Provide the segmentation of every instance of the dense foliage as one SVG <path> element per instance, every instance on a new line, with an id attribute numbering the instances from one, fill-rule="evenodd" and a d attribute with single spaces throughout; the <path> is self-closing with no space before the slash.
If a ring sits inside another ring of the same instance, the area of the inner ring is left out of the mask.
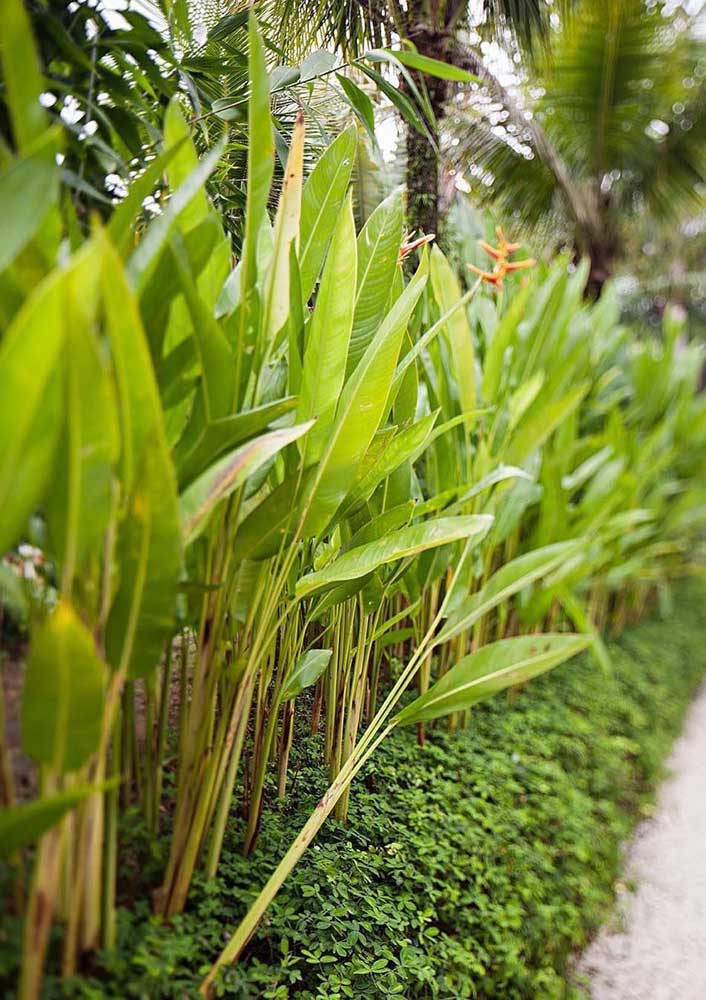
<path id="1" fill-rule="evenodd" d="M 3 150 L 0 203 L 6 231 L 0 252 L 0 551 L 10 555 L 2 574 L 4 600 L 26 624 L 30 642 L 22 682 L 21 737 L 36 795 L 17 795 L 11 746 L 0 744 L 3 805 L 0 845 L 14 867 L 13 905 L 24 914 L 21 1000 L 37 998 L 53 924 L 61 927 L 63 976 L 116 940 L 116 896 L 126 845 L 117 834 L 122 819 L 137 808 L 152 838 L 167 832 L 168 854 L 140 894 L 164 918 L 184 912 L 194 878 L 220 872 L 233 803 L 244 816 L 242 848 L 247 857 L 258 848 L 270 779 L 285 802 L 304 726 L 318 734 L 329 786 L 200 986 L 205 996 L 239 957 L 278 892 L 331 812 L 341 822 L 349 815 L 352 780 L 396 728 L 414 725 L 420 745 L 443 716 L 452 731 L 470 722 L 472 705 L 535 677 L 589 647 L 596 665 L 610 669 L 601 631 L 639 617 L 674 579 L 698 569 L 706 512 L 706 400 L 695 393 L 701 352 L 684 344 L 678 315 L 667 313 L 661 342 L 631 343 L 610 290 L 596 304 L 584 299 L 589 265 L 561 259 L 538 266 L 498 228 L 494 245 L 482 244 L 494 263 L 466 290 L 439 247 L 406 241 L 403 192 L 396 189 L 357 227 L 350 184 L 360 135 L 351 126 L 329 143 L 311 171 L 305 170 L 306 116 L 298 113 L 287 148 L 281 188 L 273 198 L 276 146 L 266 49 L 253 13 L 248 19 L 247 188 L 236 231 L 207 188 L 228 148 L 228 131 L 202 155 L 180 90 L 167 101 L 155 152 L 105 219 L 81 217 L 61 169 L 65 137 L 40 104 L 46 78 L 23 3 L 9 0 L 3 48 L 3 98 L 13 146 Z M 12 572 L 15 546 L 39 541 L 47 587 L 28 586 Z M 150 224 L 141 217 L 157 182 L 168 192 Z M 440 73 L 439 65 L 402 52 L 395 63 Z"/>
<path id="2" fill-rule="evenodd" d="M 472 729 L 454 734 L 435 729 L 422 749 L 404 732 L 390 740 L 366 769 L 351 805 L 350 827 L 332 822 L 291 878 L 257 936 L 248 963 L 227 974 L 227 996 L 337 1000 L 387 996 L 527 1000 L 538 996 L 563 1000 L 571 993 L 566 962 L 604 920 L 620 865 L 620 846 L 636 820 L 650 811 L 650 795 L 690 697 L 703 676 L 703 587 L 679 588 L 676 608 L 665 621 L 643 624 L 609 647 L 615 673 L 606 677 L 586 657 L 523 690 L 510 712 L 501 698 L 475 710 Z M 199 969 L 219 948 L 224 920 L 238 920 L 244 901 L 267 873 L 311 807 L 321 785 L 318 738 L 303 735 L 295 746 L 296 786 L 290 801 L 267 815 L 257 856 L 245 861 L 237 848 L 242 832 L 237 819 L 231 820 L 218 878 L 198 885 L 192 909 L 168 927 L 148 918 L 145 904 L 120 912 L 117 954 L 102 956 L 94 975 L 72 981 L 69 988 L 75 998 L 180 998 L 195 993 Z M 140 841 L 132 818 L 125 831 L 145 866 L 158 865 L 164 845 Z M 16 933 L 6 924 L 2 966 L 9 978 L 17 958 Z M 122 885 L 134 892 L 135 870 L 131 864 L 122 874 Z M 47 996 L 63 995 L 53 978 Z"/>

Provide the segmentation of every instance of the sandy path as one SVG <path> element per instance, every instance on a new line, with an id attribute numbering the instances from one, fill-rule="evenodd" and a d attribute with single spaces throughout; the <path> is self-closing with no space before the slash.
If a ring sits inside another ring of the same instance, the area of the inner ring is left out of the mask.
<path id="1" fill-rule="evenodd" d="M 628 852 L 626 878 L 638 883 L 636 893 L 623 892 L 618 901 L 616 915 L 583 956 L 578 971 L 591 978 L 591 1000 L 706 1000 L 706 686 L 691 707 L 682 736 L 675 745 L 668 763 L 670 775 L 661 788 L 654 816 L 640 826 Z"/>

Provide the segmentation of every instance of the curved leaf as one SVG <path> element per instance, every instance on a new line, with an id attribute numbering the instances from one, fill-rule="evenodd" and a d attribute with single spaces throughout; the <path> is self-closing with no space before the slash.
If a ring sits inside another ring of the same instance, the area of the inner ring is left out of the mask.
<path id="1" fill-rule="evenodd" d="M 519 556 L 500 568 L 478 592 L 465 598 L 453 609 L 448 621 L 435 640 L 437 644 L 447 641 L 469 628 L 486 613 L 533 582 L 552 571 L 577 552 L 582 542 L 573 540 L 549 545 Z"/>
<path id="2" fill-rule="evenodd" d="M 99 658 L 93 637 L 69 604 L 62 601 L 55 610 L 34 632 L 28 659 L 22 699 L 22 748 L 37 763 L 49 765 L 58 772 L 75 770 L 84 764 L 97 748 L 101 736 L 105 666 Z"/>
<path id="3" fill-rule="evenodd" d="M 441 518 L 415 525 L 392 532 L 381 538 L 348 551 L 319 571 L 307 575 L 298 581 L 295 589 L 296 597 L 300 599 L 323 587 L 364 576 L 381 566 L 438 546 L 475 536 L 480 540 L 487 532 L 493 520 L 490 515 L 470 515 L 447 518 Z"/>
<path id="4" fill-rule="evenodd" d="M 591 636 L 549 633 L 506 639 L 487 645 L 465 657 L 445 674 L 426 692 L 399 713 L 392 722 L 396 724 L 413 724 L 429 721 L 456 712 L 465 710 L 512 685 L 523 683 L 545 672 L 586 649 L 591 641 Z"/>
<path id="5" fill-rule="evenodd" d="M 308 329 L 297 415 L 299 422 L 314 418 L 318 421 L 301 447 L 309 465 L 318 461 L 325 447 L 344 380 L 352 325 L 356 282 L 357 260 L 352 202 L 349 195 L 339 216 L 325 264 L 313 314 Z"/>
<path id="6" fill-rule="evenodd" d="M 316 682 L 326 669 L 333 653 L 329 650 L 316 648 L 308 650 L 300 656 L 292 672 L 286 680 L 281 695 L 281 701 L 288 701 L 298 696 L 302 691 Z"/>
<path id="7" fill-rule="evenodd" d="M 296 440 L 308 431 L 314 422 L 310 421 L 293 427 L 276 430 L 260 436 L 218 461 L 185 490 L 179 498 L 179 508 L 183 534 L 186 544 L 193 542 L 201 532 L 214 508 L 224 499 L 235 491 L 253 473 L 288 444 Z"/>
<path id="8" fill-rule="evenodd" d="M 352 126 L 339 135 L 323 154 L 312 171 L 304 187 L 302 196 L 299 258 L 303 302 L 308 300 L 315 286 L 349 183 L 355 157 L 357 131 Z"/>

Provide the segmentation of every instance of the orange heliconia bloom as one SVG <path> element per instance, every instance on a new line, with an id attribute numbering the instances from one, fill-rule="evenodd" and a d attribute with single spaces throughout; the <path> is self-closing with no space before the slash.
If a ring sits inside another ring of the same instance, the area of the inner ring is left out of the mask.
<path id="1" fill-rule="evenodd" d="M 499 244 L 495 248 L 483 240 L 479 240 L 479 246 L 496 262 L 492 271 L 487 271 L 470 264 L 466 265 L 483 280 L 494 285 L 498 288 L 502 288 L 504 279 L 509 273 L 533 267 L 537 261 L 531 258 L 514 262 L 509 260 L 510 255 L 514 253 L 520 248 L 520 244 L 508 242 L 505 238 L 502 230 L 500 226 L 495 229 Z"/>

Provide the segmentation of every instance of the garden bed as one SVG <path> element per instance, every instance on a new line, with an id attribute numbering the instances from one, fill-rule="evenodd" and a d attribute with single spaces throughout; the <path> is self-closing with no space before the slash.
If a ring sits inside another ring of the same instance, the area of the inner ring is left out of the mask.
<path id="1" fill-rule="evenodd" d="M 614 676 L 606 676 L 588 656 L 562 667 L 516 694 L 511 712 L 503 695 L 474 711 L 471 730 L 454 733 L 432 728 L 424 748 L 417 747 L 412 733 L 402 732 L 383 746 L 354 787 L 348 827 L 330 820 L 269 911 L 243 963 L 225 974 L 222 996 L 331 1000 L 346 997 L 462 998 L 566 998 L 576 994 L 566 980 L 570 956 L 590 938 L 608 913 L 620 867 L 620 846 L 649 805 L 665 758 L 705 669 L 703 587 L 695 584 L 679 591 L 675 610 L 664 620 L 645 621 L 611 645 Z M 121 908 L 118 952 L 89 974 L 62 987 L 49 975 L 45 995 L 89 998 L 181 998 L 195 996 L 201 975 L 327 784 L 313 745 L 318 736 L 295 742 L 291 789 L 285 808 L 268 808 L 258 852 L 247 861 L 240 853 L 242 822 L 233 818 L 218 880 L 197 886 L 188 912 L 164 926 L 150 916 L 138 885 L 163 863 L 164 844 L 139 840 L 139 822 L 124 833 L 142 846 L 139 867 L 121 872 L 121 893 L 139 900 L 134 909 Z M 18 952 L 18 927 L 5 925 L 2 968 L 11 982 Z"/>

